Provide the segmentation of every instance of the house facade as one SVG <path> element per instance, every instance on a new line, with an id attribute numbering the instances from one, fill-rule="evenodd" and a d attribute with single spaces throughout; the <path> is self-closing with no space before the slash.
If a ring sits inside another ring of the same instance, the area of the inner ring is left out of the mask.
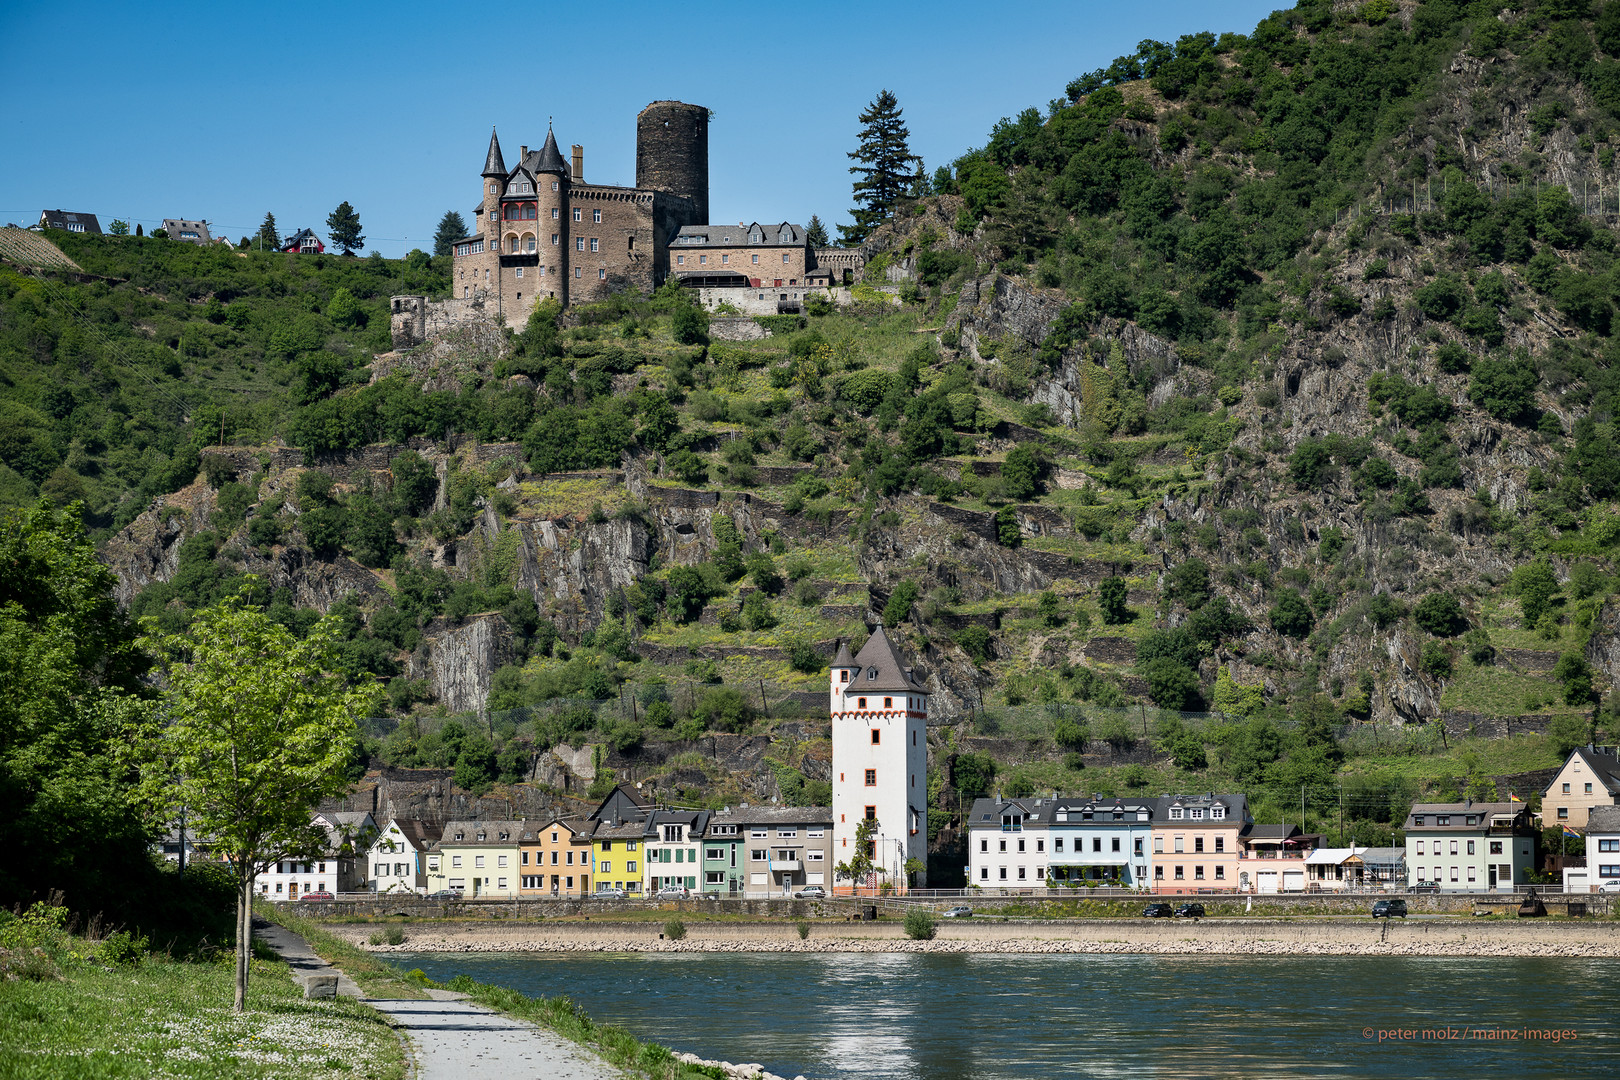
<path id="1" fill-rule="evenodd" d="M 286 253 L 303 254 L 318 254 L 324 252 L 324 242 L 308 228 L 304 228 L 282 239 L 281 250 Z"/>
<path id="2" fill-rule="evenodd" d="M 1585 843 L 1585 866 L 1571 866 L 1564 870 L 1565 892 L 1608 892 L 1620 890 L 1620 806 L 1599 806 L 1591 808 L 1586 824 Z"/>
<path id="3" fill-rule="evenodd" d="M 545 825 L 525 830 L 520 837 L 520 894 L 525 897 L 581 897 L 591 892 L 591 840 L 592 823 L 586 820 L 557 818 Z"/>
<path id="4" fill-rule="evenodd" d="M 743 825 L 738 822 L 728 809 L 711 815 L 703 836 L 702 880 L 701 891 L 721 895 L 743 895 L 746 885 L 746 856 L 741 846 Z"/>
<path id="5" fill-rule="evenodd" d="M 516 898 L 520 892 L 519 867 L 520 837 L 526 826 L 523 821 L 452 821 L 445 824 L 436 852 L 429 850 L 428 891 L 455 890 L 468 899 L 491 898 Z"/>
<path id="6" fill-rule="evenodd" d="M 1059 799 L 1037 800 L 1036 818 L 1047 825 L 1048 836 L 1036 839 L 1037 855 L 1042 847 L 1047 847 L 1047 878 L 1059 885 L 1091 884 L 1133 888 L 1145 888 L 1150 880 L 1152 837 L 1157 800 L 1138 798 L 1106 798 L 1097 794 L 1088 799 Z"/>
<path id="7" fill-rule="evenodd" d="M 927 733 L 928 692 L 879 625 L 855 657 L 842 641 L 830 669 L 830 708 L 832 728 L 834 863 L 845 864 L 856 854 L 857 834 L 862 821 L 872 822 L 868 855 L 881 871 L 865 882 L 842 881 L 845 888 L 876 884 L 879 879 L 899 888 L 907 885 L 907 860 L 927 860 Z"/>
<path id="8" fill-rule="evenodd" d="M 975 800 L 970 810 L 967 828 L 969 851 L 968 880 L 971 885 L 983 888 L 1032 888 L 1045 885 L 1047 829 L 1038 818 L 1039 807 L 1035 799 L 982 798 Z"/>
<path id="9" fill-rule="evenodd" d="M 703 891 L 759 898 L 788 895 L 811 884 L 833 891 L 834 834 L 831 808 L 766 806 L 729 808 L 711 814 L 704 833 Z"/>
<path id="10" fill-rule="evenodd" d="M 647 820 L 643 817 L 627 822 L 599 822 L 591 837 L 593 860 L 592 872 L 595 892 L 600 893 L 615 889 L 622 890 L 629 896 L 643 895 L 644 856 L 643 845 Z"/>
<path id="11" fill-rule="evenodd" d="M 367 863 L 370 868 L 368 886 L 374 893 L 426 893 L 428 884 L 426 853 L 430 846 L 440 839 L 442 828 L 420 820 L 393 818 L 380 830 L 367 851 Z"/>
<path id="12" fill-rule="evenodd" d="M 1585 830 L 1589 812 L 1594 807 L 1620 805 L 1620 747 L 1588 745 L 1573 750 L 1560 770 L 1542 793 L 1541 813 L 1544 826 L 1566 826 L 1577 831 Z"/>
<path id="13" fill-rule="evenodd" d="M 1539 833 L 1530 814 L 1521 802 L 1414 804 L 1405 823 L 1405 860 L 1409 886 L 1419 881 L 1437 882 L 1446 891 L 1483 891 L 1509 890 L 1528 881 L 1528 875 L 1536 869 L 1535 856 Z"/>
<path id="14" fill-rule="evenodd" d="M 1245 796 L 1240 794 L 1210 793 L 1201 795 L 1160 797 L 1153 835 L 1152 888 L 1155 892 L 1177 893 L 1226 890 L 1238 888 L 1243 843 L 1253 825 Z"/>
<path id="15" fill-rule="evenodd" d="M 1303 833 L 1299 826 L 1284 824 L 1254 824 L 1243 840 L 1237 886 L 1239 891 L 1266 894 L 1304 892 L 1306 887 L 1305 858 L 1319 845 L 1320 837 Z"/>
<path id="16" fill-rule="evenodd" d="M 661 809 L 653 812 L 648 818 L 644 838 L 645 889 L 651 894 L 665 888 L 682 888 L 695 892 L 701 891 L 703 882 L 701 859 L 702 840 L 710 813 L 703 811 Z"/>
<path id="17" fill-rule="evenodd" d="M 254 878 L 253 891 L 263 898 L 273 900 L 297 900 L 306 893 L 329 892 L 334 894 L 360 891 L 367 886 L 368 852 L 378 829 L 370 814 L 363 812 L 320 812 L 311 815 L 311 823 L 323 830 L 325 836 L 321 851 L 313 856 L 280 859 Z"/>

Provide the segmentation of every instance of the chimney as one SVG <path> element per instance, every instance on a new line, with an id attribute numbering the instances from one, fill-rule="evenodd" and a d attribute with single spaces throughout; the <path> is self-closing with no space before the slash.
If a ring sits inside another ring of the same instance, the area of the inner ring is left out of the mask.
<path id="1" fill-rule="evenodd" d="M 520 163 L 527 157 L 528 149 L 526 145 L 520 145 Z"/>
<path id="2" fill-rule="evenodd" d="M 572 144 L 572 182 L 577 183 L 583 183 L 583 148 L 581 144 Z"/>

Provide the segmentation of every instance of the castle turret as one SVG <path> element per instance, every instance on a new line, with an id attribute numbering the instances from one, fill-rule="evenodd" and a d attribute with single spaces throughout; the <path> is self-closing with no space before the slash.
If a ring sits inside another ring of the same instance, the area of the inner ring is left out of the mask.
<path id="1" fill-rule="evenodd" d="M 548 128 L 547 138 L 531 163 L 525 162 L 534 174 L 536 180 L 539 223 L 539 264 L 542 269 L 540 287 L 535 295 L 539 298 L 553 298 L 566 305 L 568 301 L 570 265 L 570 169 L 562 156 L 552 131 Z"/>
<path id="2" fill-rule="evenodd" d="M 500 197 L 507 173 L 496 131 L 492 126 L 491 138 L 482 174 L 482 196 L 480 218 L 481 230 L 486 237 L 495 238 L 498 234 L 499 223 L 498 214 Z"/>

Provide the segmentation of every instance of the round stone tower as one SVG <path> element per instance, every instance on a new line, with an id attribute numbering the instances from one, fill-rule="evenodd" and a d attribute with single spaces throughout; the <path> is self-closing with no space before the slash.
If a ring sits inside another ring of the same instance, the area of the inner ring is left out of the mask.
<path id="1" fill-rule="evenodd" d="M 570 170 L 561 155 L 553 133 L 548 129 L 546 140 L 534 163 L 538 209 L 537 243 L 540 267 L 545 268 L 535 295 L 536 299 L 553 298 L 567 306 L 570 286 L 571 242 Z"/>
<path id="2" fill-rule="evenodd" d="M 708 108 L 675 101 L 655 101 L 642 110 L 637 119 L 636 186 L 641 189 L 659 191 L 687 198 L 693 203 L 693 224 L 706 224 L 709 220 Z"/>

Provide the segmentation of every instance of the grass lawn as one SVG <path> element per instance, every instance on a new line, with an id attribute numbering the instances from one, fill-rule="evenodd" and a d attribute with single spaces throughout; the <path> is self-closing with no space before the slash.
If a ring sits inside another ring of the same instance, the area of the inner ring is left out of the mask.
<path id="1" fill-rule="evenodd" d="M 136 965 L 105 968 L 92 962 L 67 963 L 60 979 L 0 981 L 0 1076 L 22 1080 L 99 1080 L 103 1078 L 193 1078 L 284 1077 L 393 1080 L 406 1074 L 399 1040 L 382 1015 L 351 999 L 305 1001 L 280 961 L 254 960 L 251 972 L 247 1013 L 232 1012 L 234 962 L 192 963 L 149 958 Z"/>
<path id="2" fill-rule="evenodd" d="M 1447 686 L 1441 698 L 1442 707 L 1495 716 L 1514 716 L 1530 713 L 1580 713 L 1582 708 L 1565 705 L 1559 685 L 1547 676 L 1521 675 L 1501 666 L 1475 667 L 1465 662 L 1460 667 L 1457 675 Z"/>

